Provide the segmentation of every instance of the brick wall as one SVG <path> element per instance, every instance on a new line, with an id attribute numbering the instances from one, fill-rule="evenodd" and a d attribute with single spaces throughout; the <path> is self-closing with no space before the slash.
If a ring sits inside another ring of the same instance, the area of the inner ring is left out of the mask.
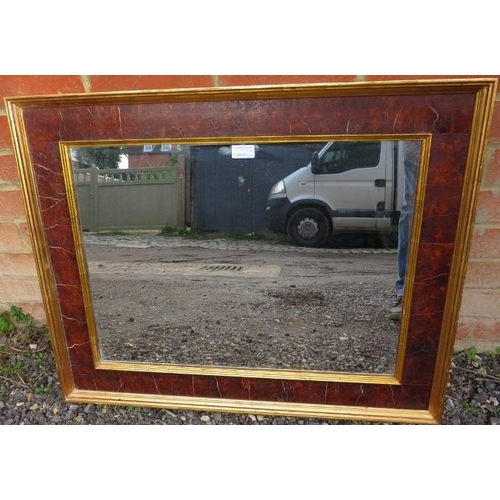
<path id="1" fill-rule="evenodd" d="M 243 75 L 229 76 L 181 76 L 177 75 L 159 76 L 0 76 L 0 310 L 17 304 L 40 320 L 45 318 L 26 221 L 26 217 L 7 123 L 3 99 L 7 96 L 126 90 L 144 90 L 166 88 L 308 83 L 341 81 L 386 80 L 399 78 L 392 76 L 247 76 Z M 487 151 L 470 256 L 457 335 L 457 347 L 472 345 L 489 349 L 500 344 L 500 98 L 498 95 Z M 406 75 L 400 79 L 427 78 L 419 74 L 413 77 Z"/>
<path id="2" fill-rule="evenodd" d="M 497 95 L 495 108 L 489 138 L 479 198 L 463 296 L 457 335 L 457 347 L 465 347 L 475 345 L 480 345 L 486 349 L 500 346 L 500 95 Z"/>

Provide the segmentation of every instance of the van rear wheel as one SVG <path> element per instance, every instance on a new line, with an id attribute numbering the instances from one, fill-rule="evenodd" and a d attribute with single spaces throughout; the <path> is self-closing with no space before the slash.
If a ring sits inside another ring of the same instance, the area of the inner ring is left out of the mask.
<path id="1" fill-rule="evenodd" d="M 305 208 L 297 211 L 291 216 L 287 224 L 287 234 L 292 243 L 298 246 L 309 247 L 320 247 L 327 239 L 329 235 L 329 224 L 326 216 L 319 210 L 312 208 Z"/>

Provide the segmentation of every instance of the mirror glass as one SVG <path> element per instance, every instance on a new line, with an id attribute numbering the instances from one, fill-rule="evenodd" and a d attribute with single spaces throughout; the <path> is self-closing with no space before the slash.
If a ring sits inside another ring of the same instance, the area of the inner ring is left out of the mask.
<path id="1" fill-rule="evenodd" d="M 69 148 L 88 268 L 91 296 L 101 359 L 112 361 L 360 373 L 394 374 L 399 339 L 400 313 L 394 309 L 407 261 L 407 251 L 398 255 L 398 228 L 404 230 L 402 243 L 409 241 L 420 152 L 420 141 L 361 139 L 357 140 L 247 144 L 149 144 L 97 145 Z"/>

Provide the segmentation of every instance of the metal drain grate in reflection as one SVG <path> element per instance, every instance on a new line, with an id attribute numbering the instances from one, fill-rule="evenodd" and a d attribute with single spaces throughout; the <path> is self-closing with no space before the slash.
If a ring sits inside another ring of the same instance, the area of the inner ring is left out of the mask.
<path id="1" fill-rule="evenodd" d="M 239 272 L 243 271 L 243 266 L 233 265 L 208 265 L 206 266 L 201 267 L 202 272 L 203 271 L 210 272 L 228 271 L 226 272 Z"/>

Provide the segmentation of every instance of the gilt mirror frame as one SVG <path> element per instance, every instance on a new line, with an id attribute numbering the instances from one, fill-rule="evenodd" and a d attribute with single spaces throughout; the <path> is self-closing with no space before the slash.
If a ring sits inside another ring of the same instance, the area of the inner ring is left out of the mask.
<path id="1" fill-rule="evenodd" d="M 5 99 L 37 269 L 63 397 L 67 402 L 130 405 L 162 408 L 412 423 L 440 423 L 465 274 L 486 142 L 496 93 L 496 78 L 456 79 L 186 89 L 17 97 Z M 319 372 L 292 370 L 108 362 L 100 359 L 75 192 L 68 157 L 69 148 L 82 145 L 155 143 L 230 144 L 265 142 L 316 141 L 356 137 L 410 139 L 423 141 L 416 214 L 409 264 L 411 291 L 405 297 L 395 373 L 391 375 Z"/>

